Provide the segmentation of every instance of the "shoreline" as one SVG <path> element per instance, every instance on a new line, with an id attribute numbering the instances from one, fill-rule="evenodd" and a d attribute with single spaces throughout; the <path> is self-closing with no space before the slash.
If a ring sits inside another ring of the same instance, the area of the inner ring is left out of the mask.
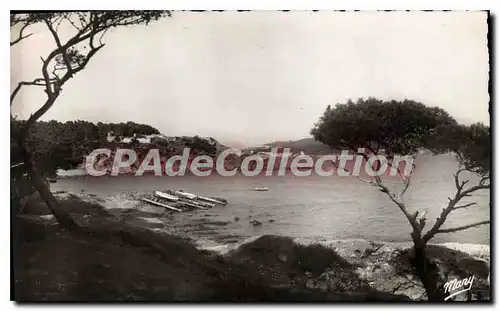
<path id="1" fill-rule="evenodd" d="M 222 244 L 206 239 L 194 239 L 178 232 L 161 229 L 146 221 L 131 221 L 111 212 L 113 209 L 106 208 L 100 197 L 94 195 L 65 193 L 56 193 L 62 204 L 68 207 L 73 217 L 83 223 L 116 223 L 129 232 L 135 232 L 136 238 L 156 241 L 154 245 L 176 241 L 179 248 L 194 249 L 182 255 L 174 255 L 168 251 L 169 247 L 161 248 L 160 252 L 166 252 L 165 259 L 170 261 L 179 256 L 179 262 L 187 263 L 193 260 L 203 262 L 217 258 L 221 258 L 215 263 L 222 264 L 221 271 L 225 271 L 227 265 L 246 270 L 250 275 L 242 275 L 237 278 L 259 280 L 259 275 L 264 276 L 278 288 L 289 290 L 298 289 L 333 294 L 358 292 L 367 295 L 371 290 L 386 295 L 401 295 L 412 300 L 426 300 L 425 291 L 418 278 L 414 274 L 411 262 L 411 243 L 374 241 L 369 239 L 322 239 L 294 238 L 281 235 L 256 235 L 238 242 Z M 488 291 L 490 247 L 486 245 L 461 243 L 428 244 L 428 255 L 438 266 L 442 273 L 443 280 L 462 278 L 466 275 L 476 275 L 476 281 L 474 290 L 479 296 Z M 118 240 L 121 246 L 104 246 L 108 241 L 92 239 L 84 243 L 85 247 L 97 247 L 102 244 L 102 249 L 111 256 L 124 257 L 114 253 L 125 251 L 136 256 L 141 251 L 135 248 L 137 240 Z M 58 240 L 58 227 L 53 216 L 42 213 L 23 213 L 19 218 L 26 221 L 34 221 L 43 226 L 43 232 L 54 232 L 53 238 Z M 185 274 L 175 264 L 169 268 L 180 276 Z M 64 243 L 78 243 L 79 239 L 66 239 Z M 144 266 L 137 266 L 135 273 L 143 273 Z M 197 283 L 196 277 L 190 278 L 188 282 Z M 80 262 L 81 255 L 77 255 L 74 262 Z M 150 254 L 145 255 L 149 261 L 153 259 Z M 40 248 L 45 243 L 42 238 Z M 44 252 L 42 256 L 52 256 Z M 72 247 L 63 247 L 69 251 Z M 110 278 L 104 282 L 113 282 Z M 153 279 L 156 272 L 151 275 Z M 32 251 L 31 247 L 26 249 Z"/>
<path id="2" fill-rule="evenodd" d="M 212 251 L 223 255 L 237 249 L 243 245 L 253 242 L 266 234 L 243 237 L 237 242 L 223 243 L 213 240 L 208 236 L 196 239 L 195 237 L 189 236 L 182 231 L 171 230 L 167 223 L 158 219 L 159 215 L 152 213 L 148 213 L 153 217 L 136 216 L 138 222 L 134 222 L 134 226 L 145 228 L 154 232 L 172 234 L 192 240 L 198 249 Z M 306 246 L 316 244 L 345 253 L 345 257 L 357 250 L 363 250 L 369 248 L 374 245 L 384 245 L 392 249 L 405 250 L 410 249 L 413 245 L 412 241 L 400 242 L 394 242 L 376 239 L 364 238 L 327 239 L 321 238 L 296 237 L 291 237 L 295 243 Z M 94 194 L 69 192 L 55 194 L 63 199 L 72 195 L 84 201 L 100 205 L 107 211 L 113 211 L 119 214 L 120 210 L 128 210 L 133 209 L 133 201 L 129 202 L 120 201 L 115 197 L 101 197 Z M 491 244 L 467 243 L 452 242 L 436 243 L 429 242 L 429 245 L 444 247 L 448 249 L 463 252 L 478 260 L 489 262 L 490 258 L 490 250 Z M 128 199 L 132 198 L 137 194 L 131 193 L 127 193 L 122 196 Z M 160 228 L 156 225 L 165 225 L 166 228 Z"/>
<path id="3" fill-rule="evenodd" d="M 335 250 L 347 258 L 349 254 L 364 250 L 374 246 L 384 246 L 392 249 L 401 251 L 410 250 L 413 246 L 413 242 L 392 242 L 368 239 L 336 239 L 320 241 L 316 239 L 304 238 L 291 238 L 296 244 L 306 246 L 318 244 L 327 248 Z M 465 253 L 475 259 L 486 262 L 490 262 L 490 245 L 484 244 L 460 243 L 448 242 L 450 243 L 430 243 L 427 245 L 441 247 Z M 193 241 L 199 249 L 212 251 L 224 255 L 256 240 L 267 235 L 258 235 L 247 238 L 240 242 L 221 244 L 216 242 L 212 242 L 218 245 L 205 245 L 195 240 Z"/>

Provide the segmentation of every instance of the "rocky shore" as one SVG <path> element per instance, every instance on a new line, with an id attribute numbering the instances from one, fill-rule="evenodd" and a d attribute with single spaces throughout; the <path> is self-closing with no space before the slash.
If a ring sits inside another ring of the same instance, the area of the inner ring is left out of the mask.
<path id="1" fill-rule="evenodd" d="M 33 199 L 17 217 L 14 236 L 16 300 L 159 300 L 163 301 L 182 300 L 222 301 L 229 300 L 262 301 L 303 301 L 426 300 L 425 292 L 411 265 L 411 244 L 359 240 L 315 241 L 277 236 L 254 237 L 242 243 L 201 249 L 192 241 L 177 235 L 155 230 L 155 224 L 141 218 L 125 219 L 118 213 L 110 213 L 109 201 L 95 196 L 62 193 L 57 196 L 80 225 L 91 227 L 103 224 L 107 227 L 119 226 L 119 237 L 84 236 L 59 229 L 42 202 Z M 474 276 L 473 299 L 483 300 L 489 298 L 489 286 L 488 282 L 490 251 L 488 246 L 457 244 L 429 245 L 428 254 L 437 263 L 444 280 Z"/>

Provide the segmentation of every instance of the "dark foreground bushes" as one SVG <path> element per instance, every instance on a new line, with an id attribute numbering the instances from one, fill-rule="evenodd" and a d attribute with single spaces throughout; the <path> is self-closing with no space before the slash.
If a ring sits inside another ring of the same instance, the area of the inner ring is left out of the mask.
<path id="1" fill-rule="evenodd" d="M 207 251 L 198 250 L 189 240 L 170 235 L 161 235 L 151 231 L 122 224 L 117 234 L 88 234 L 68 232 L 60 229 L 57 225 L 39 221 L 37 217 L 27 218 L 21 215 L 13 221 L 13 257 L 14 276 L 13 298 L 17 301 L 212 301 L 350 301 L 399 300 L 405 297 L 374 292 L 356 277 L 352 266 L 343 260 L 333 251 L 317 245 L 307 246 L 296 245 L 289 237 L 264 236 L 224 257 Z M 348 273 L 359 286 L 359 291 L 347 293 L 331 293 L 307 289 L 305 285 L 308 278 L 320 275 L 326 268 L 336 268 L 344 274 Z M 75 198 L 61 203 L 75 211 L 73 216 L 82 220 L 107 218 L 105 210 L 98 212 L 93 204 L 79 204 Z"/>

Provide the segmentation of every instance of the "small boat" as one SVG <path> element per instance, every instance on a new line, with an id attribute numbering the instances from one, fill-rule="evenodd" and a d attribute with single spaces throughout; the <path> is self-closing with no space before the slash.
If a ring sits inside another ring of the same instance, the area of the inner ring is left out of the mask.
<path id="1" fill-rule="evenodd" d="M 185 192 L 182 190 L 173 191 L 171 190 L 165 190 L 161 191 L 153 191 L 153 193 L 140 200 L 154 205 L 163 207 L 167 209 L 178 211 L 180 212 L 194 208 L 203 209 L 203 210 L 212 208 L 218 205 L 227 205 L 228 203 L 223 199 L 199 196 L 196 194 Z M 173 206 L 169 205 L 171 202 Z"/>
<path id="2" fill-rule="evenodd" d="M 188 202 L 184 200 L 178 202 L 180 203 L 180 204 L 195 208 L 206 209 L 208 208 L 203 206 L 202 206 L 194 202 Z"/>
<path id="3" fill-rule="evenodd" d="M 143 201 L 151 204 L 166 208 L 172 210 L 176 211 L 181 212 L 182 210 L 159 202 L 145 198 L 142 198 Z"/>
<path id="4" fill-rule="evenodd" d="M 179 199 L 179 197 L 166 193 L 159 191 L 155 191 L 154 193 L 157 197 L 165 199 L 171 201 L 178 201 Z"/>
<path id="5" fill-rule="evenodd" d="M 258 187 L 254 188 L 254 191 L 268 191 L 268 188 L 264 187 Z"/>
<path id="6" fill-rule="evenodd" d="M 212 203 L 205 202 L 199 201 L 195 201 L 194 203 L 204 207 L 211 208 L 215 207 L 216 205 Z"/>
<path id="7" fill-rule="evenodd" d="M 193 200 L 197 198 L 197 195 L 181 191 L 175 191 L 175 193 L 178 197 L 179 196 Z"/>
<path id="8" fill-rule="evenodd" d="M 223 202 L 218 200 L 206 197 L 200 196 L 198 196 L 198 199 L 201 200 L 217 204 L 223 205 L 227 205 L 227 202 Z"/>

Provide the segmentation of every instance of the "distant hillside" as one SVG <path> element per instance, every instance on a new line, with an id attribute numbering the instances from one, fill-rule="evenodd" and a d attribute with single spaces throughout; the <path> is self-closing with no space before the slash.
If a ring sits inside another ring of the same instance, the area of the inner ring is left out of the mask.
<path id="1" fill-rule="evenodd" d="M 336 151 L 325 145 L 320 142 L 315 141 L 313 138 L 305 138 L 300 140 L 292 141 L 278 141 L 270 143 L 264 144 L 267 146 L 273 147 L 277 146 L 291 149 L 291 152 L 298 153 L 302 151 L 306 154 L 314 155 L 321 154 L 330 154 Z"/>
<path id="2" fill-rule="evenodd" d="M 178 137 L 162 135 L 159 130 L 149 125 L 132 122 L 120 123 L 105 123 L 99 122 L 95 124 L 91 122 L 82 120 L 63 122 L 53 121 L 38 121 L 31 128 L 27 141 L 28 145 L 32 150 L 34 161 L 44 174 L 52 175 L 59 169 L 68 170 L 83 166 L 85 157 L 94 150 L 100 148 L 107 148 L 113 150 L 120 148 L 134 149 L 139 159 L 143 159 L 148 153 L 150 149 L 159 149 L 160 155 L 165 157 L 182 154 L 185 147 L 190 147 L 192 154 L 206 154 L 215 156 L 227 148 L 212 137 L 186 136 Z M 22 154 L 11 136 L 11 165 L 18 165 L 22 160 Z M 11 123 L 12 133 L 20 129 L 26 121 L 22 120 L 15 120 Z"/>

